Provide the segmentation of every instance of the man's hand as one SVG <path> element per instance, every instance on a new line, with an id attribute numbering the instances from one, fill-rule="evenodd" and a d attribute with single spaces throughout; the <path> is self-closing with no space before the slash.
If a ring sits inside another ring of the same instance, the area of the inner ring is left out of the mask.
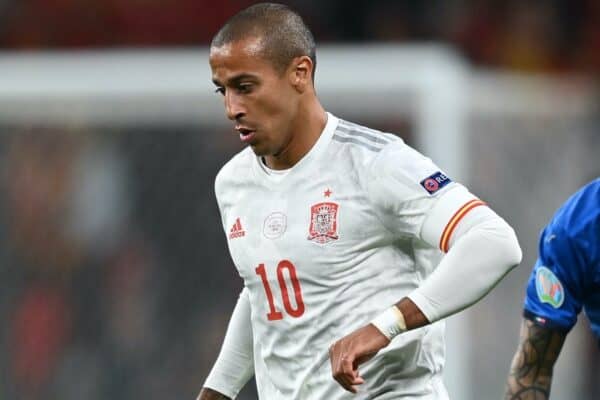
<path id="1" fill-rule="evenodd" d="M 359 375 L 358 366 L 375 356 L 378 351 L 387 346 L 391 342 L 374 325 L 370 324 L 359 329 L 334 343 L 330 348 L 329 352 L 332 370 L 332 374 L 335 380 L 345 389 L 353 393 L 359 392 L 356 386 L 364 383 L 364 379 Z"/>

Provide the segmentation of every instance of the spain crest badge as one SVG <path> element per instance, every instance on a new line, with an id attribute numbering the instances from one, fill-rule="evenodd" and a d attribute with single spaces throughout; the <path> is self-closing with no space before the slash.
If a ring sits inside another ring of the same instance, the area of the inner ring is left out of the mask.
<path id="1" fill-rule="evenodd" d="M 319 244 L 323 244 L 328 243 L 339 238 L 337 230 L 338 229 L 337 218 L 339 205 L 332 202 L 321 202 L 311 206 L 311 217 L 309 229 L 309 235 L 307 239 Z"/>

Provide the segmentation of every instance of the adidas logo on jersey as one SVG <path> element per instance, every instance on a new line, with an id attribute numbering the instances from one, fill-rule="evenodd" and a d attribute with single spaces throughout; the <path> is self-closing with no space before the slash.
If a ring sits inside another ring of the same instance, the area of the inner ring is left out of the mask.
<path id="1" fill-rule="evenodd" d="M 230 230 L 229 237 L 229 239 L 233 239 L 238 238 L 245 236 L 245 232 L 241 224 L 240 218 L 237 218 L 236 221 L 233 226 Z"/>

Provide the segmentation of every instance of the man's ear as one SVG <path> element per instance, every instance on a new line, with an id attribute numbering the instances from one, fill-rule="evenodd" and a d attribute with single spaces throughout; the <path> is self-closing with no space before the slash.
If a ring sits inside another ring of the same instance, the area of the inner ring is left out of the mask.
<path id="1" fill-rule="evenodd" d="M 312 79 L 313 63 L 309 56 L 305 56 L 295 57 L 290 66 L 290 72 L 289 76 L 291 81 L 291 84 L 301 93 L 305 92 L 308 88 L 312 87 Z"/>

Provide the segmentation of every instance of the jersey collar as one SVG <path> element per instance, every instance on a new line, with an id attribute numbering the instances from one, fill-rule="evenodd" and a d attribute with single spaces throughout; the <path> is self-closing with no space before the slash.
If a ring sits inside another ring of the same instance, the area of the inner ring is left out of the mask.
<path id="1" fill-rule="evenodd" d="M 289 182 L 294 181 L 293 177 L 303 175 L 307 172 L 318 158 L 324 153 L 328 146 L 337 127 L 339 119 L 327 111 L 327 122 L 317 141 L 313 146 L 295 165 L 288 169 L 283 171 L 278 171 L 274 174 L 266 167 L 260 157 L 254 156 L 253 169 L 257 178 L 268 186 L 275 190 L 284 188 Z"/>

